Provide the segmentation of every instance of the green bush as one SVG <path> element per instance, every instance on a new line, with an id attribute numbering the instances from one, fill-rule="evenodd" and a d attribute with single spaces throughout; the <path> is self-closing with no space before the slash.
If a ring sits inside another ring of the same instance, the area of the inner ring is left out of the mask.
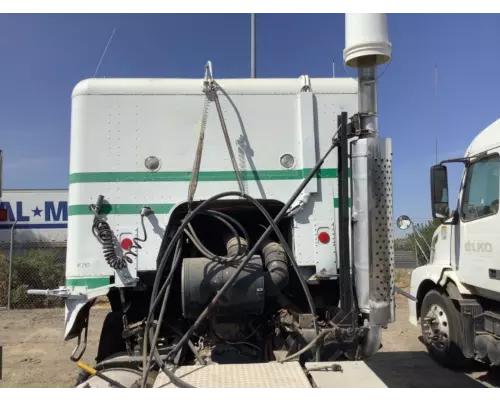
<path id="1" fill-rule="evenodd" d="M 25 254 L 13 257 L 12 270 L 11 305 L 12 308 L 36 308 L 59 307 L 63 304 L 60 299 L 51 297 L 28 295 L 27 289 L 54 289 L 64 284 L 65 272 L 65 249 L 38 249 L 27 251 Z M 7 304 L 8 280 L 8 272 L 9 264 L 6 256 L 0 256 L 0 304 Z"/>

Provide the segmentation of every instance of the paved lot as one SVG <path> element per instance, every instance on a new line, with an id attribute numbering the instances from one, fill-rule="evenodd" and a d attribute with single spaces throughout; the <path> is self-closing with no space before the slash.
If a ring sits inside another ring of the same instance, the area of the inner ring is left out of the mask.
<path id="1" fill-rule="evenodd" d="M 78 372 L 74 364 L 68 359 L 75 342 L 64 343 L 62 340 L 64 315 L 63 310 L 0 311 L 0 342 L 3 346 L 4 354 L 3 380 L 0 381 L 0 387 L 71 387 Z M 383 349 L 368 363 L 370 367 L 389 387 L 500 387 L 500 371 L 487 371 L 482 365 L 471 371 L 463 372 L 455 372 L 439 367 L 428 357 L 424 347 L 419 340 L 419 329 L 414 327 L 407 322 L 407 300 L 398 295 L 397 321 L 384 332 Z M 105 308 L 93 309 L 90 321 L 89 344 L 83 360 L 91 364 L 96 352 L 99 329 L 107 312 Z"/>

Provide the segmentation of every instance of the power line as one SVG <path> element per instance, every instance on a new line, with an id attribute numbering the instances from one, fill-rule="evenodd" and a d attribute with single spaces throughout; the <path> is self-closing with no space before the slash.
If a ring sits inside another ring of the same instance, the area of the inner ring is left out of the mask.
<path id="1" fill-rule="evenodd" d="M 435 63 L 434 70 L 434 127 L 435 141 L 436 165 L 438 162 L 438 107 L 437 96 L 438 74 L 438 70 L 437 63 Z"/>
<path id="2" fill-rule="evenodd" d="M 97 66 L 94 75 L 94 79 L 98 71 L 106 53 L 108 48 L 115 33 L 116 29 L 115 27 L 110 37 L 102 55 Z"/>

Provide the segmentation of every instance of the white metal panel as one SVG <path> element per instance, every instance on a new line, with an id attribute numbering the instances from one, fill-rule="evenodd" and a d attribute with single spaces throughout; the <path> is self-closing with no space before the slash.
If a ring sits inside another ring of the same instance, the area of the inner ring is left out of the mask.
<path id="1" fill-rule="evenodd" d="M 305 364 L 306 369 L 310 371 L 314 384 L 319 388 L 387 388 L 387 386 L 383 381 L 365 362 L 359 361 L 339 361 L 334 363 L 330 362 L 313 362 Z M 340 371 L 332 370 L 332 364 L 338 365 L 342 370 Z"/>
<path id="2" fill-rule="evenodd" d="M 148 172 L 144 165 L 145 158 L 153 155 L 160 158 L 162 165 L 160 171 L 191 171 L 199 134 L 204 97 L 201 93 L 196 96 L 87 96 L 75 99 L 75 107 L 83 109 L 83 126 L 75 125 L 71 147 L 71 173 L 82 172 Z M 233 147 L 236 151 L 238 140 L 248 144 L 245 155 L 250 169 L 265 170 L 283 170 L 279 159 L 283 153 L 290 153 L 299 159 L 300 148 L 298 142 L 293 140 L 297 128 L 294 116 L 297 108 L 295 95 L 272 96 L 268 95 L 242 96 L 233 95 L 230 101 L 221 95 L 220 101 Z M 209 110 L 201 167 L 201 171 L 233 171 L 215 108 L 213 104 Z M 240 120 L 242 114 L 246 118 Z M 94 154 L 94 158 L 87 155 Z"/>
<path id="3" fill-rule="evenodd" d="M 334 235 L 334 224 L 332 220 L 328 221 L 316 222 L 313 226 L 313 235 L 312 240 L 315 251 L 315 264 L 317 267 L 317 273 L 319 278 L 334 277 L 338 275 L 337 261 L 336 248 L 335 250 L 336 242 Z M 318 238 L 319 234 L 325 232 L 330 236 L 330 241 L 327 243 L 321 243 Z"/>
<path id="4" fill-rule="evenodd" d="M 76 85 L 71 96 L 98 95 L 186 95 L 199 94 L 203 88 L 203 79 L 198 79 L 132 78 L 99 78 L 83 80 Z M 229 94 L 296 94 L 301 90 L 303 83 L 301 78 L 242 79 L 217 79 L 216 70 L 214 74 L 218 84 Z M 356 94 L 358 89 L 356 81 L 350 78 L 311 78 L 313 93 L 333 93 Z"/>
<path id="5" fill-rule="evenodd" d="M 148 240 L 139 252 L 138 270 L 156 269 L 156 259 L 167 217 L 164 205 L 181 203 L 187 200 L 188 182 L 198 138 L 204 97 L 195 80 L 114 80 L 87 82 L 91 87 L 81 91 L 73 100 L 72 115 L 70 209 L 75 207 L 88 216 L 70 212 L 68 262 L 67 277 L 113 275 L 102 256 L 102 249 L 91 233 L 92 217 L 86 208 L 101 193 L 110 204 L 125 206 L 126 214 L 118 207 L 106 217 L 112 228 L 140 226 L 140 206 L 161 204 L 164 209 L 147 222 Z M 220 95 L 221 104 L 232 144 L 244 176 L 247 192 L 256 198 L 286 201 L 298 186 L 303 175 L 304 158 L 301 143 L 295 139 L 299 130 L 297 97 L 301 87 L 301 80 L 290 79 L 253 83 L 242 80 L 219 81 L 228 95 Z M 322 80 L 310 79 L 313 92 L 313 133 L 316 137 L 316 159 L 327 150 L 337 129 L 337 115 L 342 111 L 355 112 L 357 101 L 355 82 L 332 79 Z M 295 216 L 295 248 L 298 265 L 310 265 L 315 263 L 312 224 L 316 221 L 337 220 L 334 204 L 337 184 L 334 171 L 337 167 L 335 151 L 325 162 L 322 168 L 331 172 L 317 181 L 318 193 L 312 196 L 305 209 Z M 214 105 L 209 112 L 200 178 L 195 198 L 202 200 L 222 191 L 238 190 Z M 295 170 L 287 171 L 279 164 L 282 153 L 291 153 L 297 160 Z M 151 155 L 161 159 L 161 168 L 156 172 L 148 172 L 143 162 Z M 87 271 L 79 271 L 76 266 L 88 259 L 92 265 Z M 311 131 L 310 117 L 306 125 Z M 315 160 L 311 157 L 307 162 L 312 164 Z M 318 94 L 317 90 L 331 93 Z"/>
<path id="6" fill-rule="evenodd" d="M 172 370 L 173 373 L 187 383 L 195 387 L 202 388 L 312 388 L 303 370 L 298 362 L 294 362 L 281 363 L 273 362 L 265 363 L 243 364 L 218 364 L 187 366 L 182 366 Z M 155 388 L 177 388 L 164 373 L 160 372 L 153 386 Z"/>

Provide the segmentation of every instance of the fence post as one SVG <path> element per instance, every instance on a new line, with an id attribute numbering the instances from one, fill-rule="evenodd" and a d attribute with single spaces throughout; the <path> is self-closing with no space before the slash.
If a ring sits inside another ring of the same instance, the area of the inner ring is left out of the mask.
<path id="1" fill-rule="evenodd" d="M 10 234 L 10 247 L 9 262 L 8 283 L 7 304 L 7 309 L 10 310 L 11 308 L 11 296 L 12 280 L 12 276 L 13 270 L 12 272 L 13 258 L 14 236 L 15 228 L 17 223 L 17 219 L 16 219 L 11 229 Z"/>

